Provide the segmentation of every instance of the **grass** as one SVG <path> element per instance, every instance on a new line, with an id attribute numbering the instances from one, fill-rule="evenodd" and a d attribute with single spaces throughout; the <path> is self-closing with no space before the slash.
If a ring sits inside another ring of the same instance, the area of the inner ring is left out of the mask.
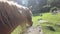
<path id="1" fill-rule="evenodd" d="M 20 26 L 19 24 L 19 26 L 15 28 L 15 30 L 10 34 L 20 34 L 22 32 L 22 28 Z"/>
<path id="2" fill-rule="evenodd" d="M 59 23 L 60 23 L 60 14 L 53 15 L 50 13 L 43 13 L 43 16 L 37 15 L 39 16 L 32 16 L 33 26 L 41 25 L 44 32 L 44 34 L 60 34 L 60 27 L 59 27 L 54 24 Z M 10 34 L 20 34 L 22 32 L 22 28 L 19 26 Z M 56 31 L 54 32 L 52 31 L 47 29 L 46 26 L 49 25 L 53 26 Z M 37 20 L 41 18 L 42 18 L 43 20 L 47 20 L 49 22 L 47 23 L 41 23 Z M 49 24 L 48 25 L 48 23 L 49 23 Z"/>
<path id="3" fill-rule="evenodd" d="M 60 27 L 59 27 L 54 24 L 59 23 L 60 23 L 60 14 L 59 13 L 55 15 L 52 15 L 52 13 L 44 13 L 43 16 L 38 16 L 40 15 L 36 16 L 33 16 L 33 19 L 32 19 L 34 23 L 33 25 L 36 26 L 37 25 L 41 25 L 43 30 L 45 34 L 60 34 Z M 56 31 L 54 32 L 49 30 L 45 28 L 47 25 L 49 25 L 53 26 Z M 39 19 L 42 18 L 43 20 L 47 20 L 49 22 L 47 23 L 42 23 L 42 24 L 38 22 L 38 18 Z M 50 24 L 48 24 L 48 23 L 49 23 Z"/>

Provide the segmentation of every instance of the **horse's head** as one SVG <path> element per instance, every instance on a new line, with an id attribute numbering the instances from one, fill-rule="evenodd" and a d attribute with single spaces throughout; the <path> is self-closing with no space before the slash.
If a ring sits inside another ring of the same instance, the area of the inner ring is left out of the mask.
<path id="1" fill-rule="evenodd" d="M 16 3 L 8 1 L 0 1 L 0 34 L 10 34 L 18 25 L 23 26 L 24 25 L 28 26 L 32 26 L 32 14 L 30 9 L 26 7 L 19 5 Z"/>

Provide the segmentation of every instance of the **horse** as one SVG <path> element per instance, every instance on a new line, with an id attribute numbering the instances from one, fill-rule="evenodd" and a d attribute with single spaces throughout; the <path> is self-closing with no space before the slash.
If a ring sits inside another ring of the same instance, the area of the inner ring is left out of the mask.
<path id="1" fill-rule="evenodd" d="M 11 34 L 11 33 L 19 24 L 22 28 L 24 26 L 28 27 L 32 26 L 33 22 L 32 24 L 32 13 L 30 9 L 30 8 L 25 7 L 14 2 L 10 1 L 5 1 L 1 0 L 3 1 L 0 0 L 0 34 Z"/>

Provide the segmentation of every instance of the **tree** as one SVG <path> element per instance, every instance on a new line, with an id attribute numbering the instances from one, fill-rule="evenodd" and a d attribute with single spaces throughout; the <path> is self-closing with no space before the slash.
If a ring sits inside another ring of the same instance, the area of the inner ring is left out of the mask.
<path id="1" fill-rule="evenodd" d="M 32 10 L 35 14 L 36 11 L 36 13 L 40 12 L 41 8 L 43 8 L 43 6 L 47 4 L 47 0 L 29 0 L 28 2 L 28 6 L 32 6 Z"/>
<path id="2" fill-rule="evenodd" d="M 60 8 L 60 0 L 53 0 L 55 1 L 51 3 L 52 6 L 56 6 L 56 7 Z"/>

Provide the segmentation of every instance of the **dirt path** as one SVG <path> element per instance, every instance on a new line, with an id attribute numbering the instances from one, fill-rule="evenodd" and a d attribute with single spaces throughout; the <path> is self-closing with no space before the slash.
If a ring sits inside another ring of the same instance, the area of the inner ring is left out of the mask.
<path id="1" fill-rule="evenodd" d="M 41 26 L 37 26 L 33 27 L 34 26 L 30 27 L 26 30 L 24 34 L 43 34 L 43 32 Z"/>

